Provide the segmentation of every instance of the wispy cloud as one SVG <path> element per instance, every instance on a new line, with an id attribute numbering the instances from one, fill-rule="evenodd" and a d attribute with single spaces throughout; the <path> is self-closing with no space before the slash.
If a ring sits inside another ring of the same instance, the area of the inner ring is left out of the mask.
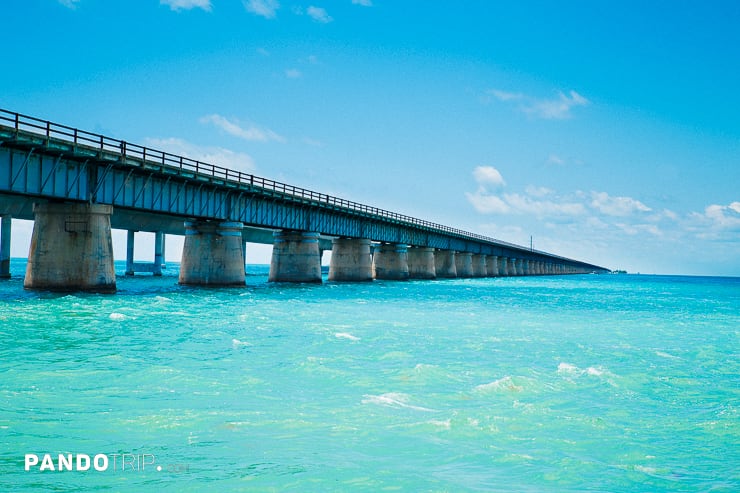
<path id="1" fill-rule="evenodd" d="M 206 11 L 211 11 L 212 7 L 210 1 L 211 0 L 160 0 L 160 5 L 165 5 L 169 6 L 171 10 L 175 11 L 184 10 L 189 10 L 195 8 L 200 8 Z"/>
<path id="2" fill-rule="evenodd" d="M 633 214 L 637 212 L 648 212 L 652 210 L 640 201 L 629 197 L 617 196 L 619 197 L 612 197 L 605 192 L 591 192 L 592 200 L 590 206 L 602 213 L 611 216 L 625 217 Z"/>
<path id="3" fill-rule="evenodd" d="M 199 161 L 233 170 L 252 173 L 256 170 L 256 167 L 253 158 L 247 154 L 232 151 L 221 147 L 199 146 L 191 143 L 179 138 L 148 138 L 144 140 L 146 146 Z"/>
<path id="4" fill-rule="evenodd" d="M 692 213 L 689 217 L 691 224 L 691 229 L 697 237 L 705 239 L 717 239 L 726 234 L 731 233 L 733 237 L 737 237 L 740 232 L 740 201 L 735 201 L 727 205 L 723 205 L 713 204 L 706 207 L 702 213 L 696 212 Z"/>
<path id="5" fill-rule="evenodd" d="M 495 89 L 491 89 L 486 92 L 488 98 L 492 97 L 502 102 L 510 104 L 516 104 L 517 109 L 522 112 L 535 118 L 554 120 L 560 120 L 572 118 L 572 109 L 576 107 L 587 106 L 591 102 L 573 89 L 566 94 L 562 92 L 558 92 L 556 98 L 544 99 L 531 96 L 518 92 L 512 92 Z"/>
<path id="6" fill-rule="evenodd" d="M 273 141 L 284 142 L 285 138 L 269 129 L 262 128 L 252 124 L 246 127 L 242 127 L 238 121 L 234 120 L 230 120 L 218 114 L 212 114 L 200 118 L 201 123 L 207 123 L 212 124 L 229 134 L 248 141 L 257 141 L 262 142 Z"/>
<path id="7" fill-rule="evenodd" d="M 306 10 L 306 14 L 310 17 L 317 22 L 322 23 L 329 23 L 333 21 L 333 19 L 327 12 L 324 8 L 313 6 L 309 6 Z"/>
<path id="8" fill-rule="evenodd" d="M 270 19 L 275 18 L 277 11 L 280 7 L 278 0 L 243 0 L 243 5 L 248 12 Z"/>
<path id="9" fill-rule="evenodd" d="M 292 68 L 290 69 L 285 70 L 285 74 L 287 78 L 294 79 L 296 79 L 302 77 L 302 73 L 299 69 Z"/>
<path id="10" fill-rule="evenodd" d="M 77 5 L 80 1 L 81 0 L 58 0 L 59 3 L 64 6 L 70 9 L 76 9 Z"/>
<path id="11" fill-rule="evenodd" d="M 363 6 L 368 7 L 372 6 L 372 0 L 352 0 L 352 4 L 359 5 Z"/>

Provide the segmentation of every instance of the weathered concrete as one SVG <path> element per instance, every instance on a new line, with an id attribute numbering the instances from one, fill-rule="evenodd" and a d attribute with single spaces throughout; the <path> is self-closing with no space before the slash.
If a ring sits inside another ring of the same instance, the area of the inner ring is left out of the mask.
<path id="1" fill-rule="evenodd" d="M 0 216 L 0 279 L 6 278 L 4 279 L 10 278 L 10 248 L 11 240 L 12 220 L 11 216 Z"/>
<path id="2" fill-rule="evenodd" d="M 178 283 L 186 285 L 220 286 L 245 285 L 244 261 L 241 236 L 242 223 L 236 222 L 221 222 L 189 221 L 184 223 L 186 234 L 183 249 Z"/>
<path id="3" fill-rule="evenodd" d="M 517 276 L 517 270 L 516 266 L 517 260 L 518 259 L 510 257 L 508 260 L 508 275 L 511 276 Z"/>
<path id="4" fill-rule="evenodd" d="M 499 277 L 498 256 L 488 255 L 486 257 L 486 261 L 487 277 Z"/>
<path id="5" fill-rule="evenodd" d="M 508 272 L 508 257 L 500 256 L 499 257 L 499 276 L 503 277 L 507 277 L 509 275 Z"/>
<path id="6" fill-rule="evenodd" d="M 435 261 L 435 272 L 437 278 L 457 278 L 457 273 L 455 257 L 455 251 L 449 250 L 437 250 L 434 255 Z"/>
<path id="7" fill-rule="evenodd" d="M 457 277 L 462 278 L 469 278 L 473 276 L 472 253 L 468 252 L 458 252 L 455 254 L 455 258 L 457 273 Z"/>
<path id="8" fill-rule="evenodd" d="M 471 262 L 473 271 L 473 277 L 486 277 L 487 275 L 486 256 L 481 254 L 473 254 L 471 258 Z"/>
<path id="9" fill-rule="evenodd" d="M 377 279 L 394 280 L 405 280 L 409 278 L 408 258 L 407 247 L 405 244 L 396 244 L 382 243 L 373 256 L 375 275 Z"/>
<path id="10" fill-rule="evenodd" d="M 372 281 L 373 277 L 371 242 L 369 239 L 335 238 L 332 244 L 332 252 L 329 269 L 328 279 L 331 281 L 347 281 L 351 282 L 368 281 Z"/>
<path id="11" fill-rule="evenodd" d="M 522 264 L 522 275 L 528 276 L 531 275 L 530 268 L 530 261 L 527 259 L 523 259 Z"/>
<path id="12" fill-rule="evenodd" d="M 522 266 L 523 264 L 523 260 L 519 258 L 515 260 L 514 265 L 514 270 L 517 276 L 523 276 L 523 270 Z"/>
<path id="13" fill-rule="evenodd" d="M 408 258 L 409 279 L 436 279 L 436 269 L 434 248 L 420 247 L 412 247 L 407 250 Z"/>
<path id="14" fill-rule="evenodd" d="M 42 289 L 58 291 L 87 291 L 108 293 L 116 291 L 116 284 L 110 222 L 113 207 L 109 205 L 89 204 L 41 203 L 34 205 L 34 224 L 24 283 L 26 289 Z"/>
<path id="15" fill-rule="evenodd" d="M 321 272 L 321 259 L 319 249 L 319 233 L 288 230 L 275 232 L 268 282 L 277 282 L 322 283 Z"/>

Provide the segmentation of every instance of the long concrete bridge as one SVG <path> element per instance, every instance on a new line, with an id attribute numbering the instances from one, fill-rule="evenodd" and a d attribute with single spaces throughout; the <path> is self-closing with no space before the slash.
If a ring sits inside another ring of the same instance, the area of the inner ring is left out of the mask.
<path id="1" fill-rule="evenodd" d="M 34 220 L 24 286 L 29 289 L 115 291 L 116 282 L 112 251 L 111 228 L 128 230 L 127 275 L 141 270 L 161 274 L 165 234 L 185 235 L 178 282 L 193 285 L 245 285 L 246 242 L 273 244 L 269 280 L 277 282 L 321 282 L 321 253 L 328 248 L 332 250 L 328 279 L 332 281 L 368 281 L 374 279 L 418 279 L 576 274 L 608 271 L 602 267 L 532 249 L 225 168 L 5 110 L 0 110 L 0 277 L 9 277 L 11 218 Z M 152 265 L 133 263 L 134 232 L 155 232 L 155 259 Z"/>

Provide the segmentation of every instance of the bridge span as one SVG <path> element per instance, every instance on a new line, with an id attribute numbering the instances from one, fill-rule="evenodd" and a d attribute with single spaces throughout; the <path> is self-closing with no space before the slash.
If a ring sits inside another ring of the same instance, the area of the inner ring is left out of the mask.
<path id="1" fill-rule="evenodd" d="M 0 277 L 9 277 L 11 218 L 34 220 L 34 225 L 24 285 L 29 289 L 115 291 L 111 228 L 128 230 L 127 274 L 144 270 L 161 274 L 165 234 L 185 235 L 179 279 L 179 283 L 197 285 L 245 285 L 245 242 L 273 244 L 269 280 L 277 282 L 321 282 L 321 251 L 332 250 L 329 272 L 330 281 L 365 281 L 375 279 L 429 279 L 449 277 L 483 277 L 596 273 L 607 272 L 605 268 L 331 196 L 13 112 L 0 109 Z M 135 231 L 155 232 L 155 261 L 151 266 L 133 263 L 133 243 Z"/>

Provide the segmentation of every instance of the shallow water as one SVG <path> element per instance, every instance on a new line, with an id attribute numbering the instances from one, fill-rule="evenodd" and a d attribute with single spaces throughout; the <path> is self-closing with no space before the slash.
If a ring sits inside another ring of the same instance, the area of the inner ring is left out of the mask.
<path id="1" fill-rule="evenodd" d="M 310 285 L 268 285 L 266 266 L 250 266 L 246 288 L 200 289 L 176 285 L 177 265 L 170 265 L 165 277 L 119 277 L 117 295 L 58 294 L 23 291 L 23 262 L 13 259 L 13 279 L 0 283 L 0 490 L 5 491 L 507 491 L 558 492 L 569 491 L 740 491 L 740 374 L 738 332 L 740 325 L 740 278 L 598 275 Z M 39 471 L 39 464 L 24 471 L 25 455 L 57 454 L 106 454 L 111 461 L 106 471 Z M 123 471 L 112 454 L 133 454 Z"/>

